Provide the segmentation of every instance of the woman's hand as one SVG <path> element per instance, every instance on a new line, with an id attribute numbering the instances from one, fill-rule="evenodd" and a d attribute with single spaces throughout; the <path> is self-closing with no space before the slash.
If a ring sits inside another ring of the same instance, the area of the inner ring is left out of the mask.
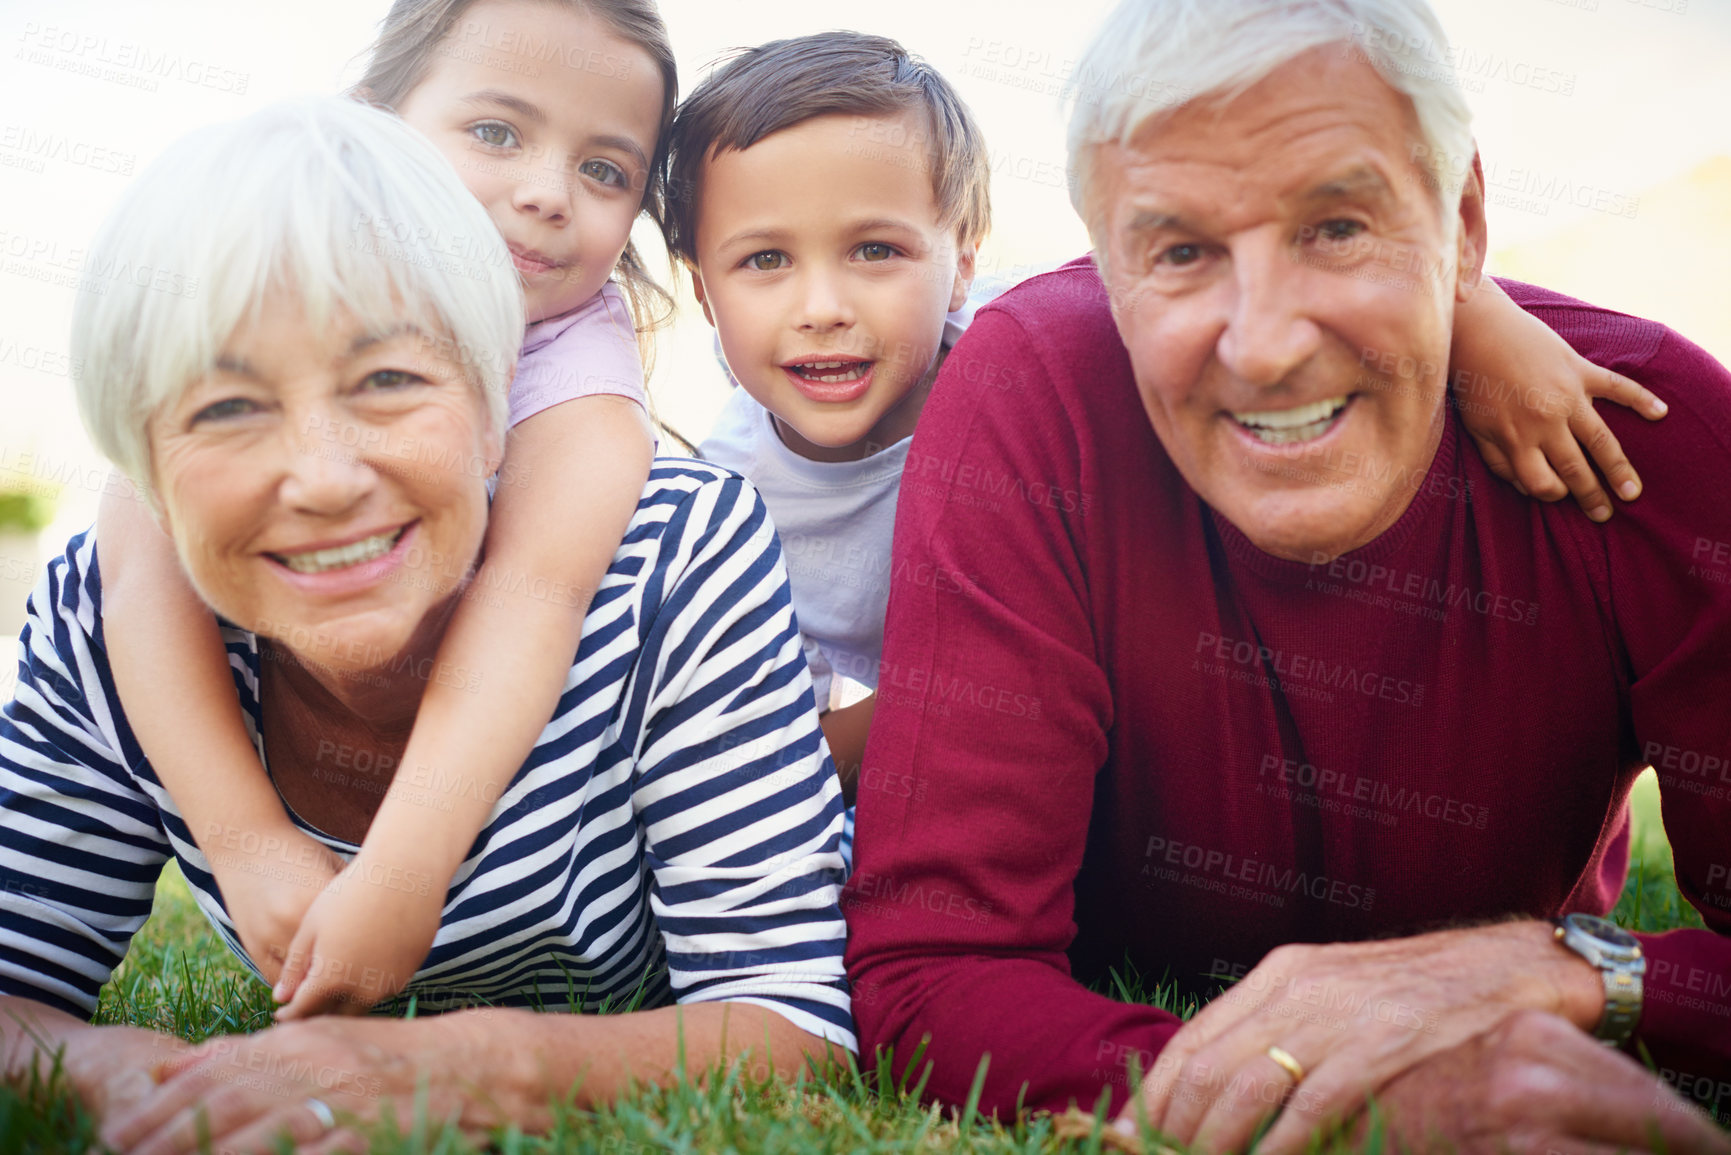
<path id="1" fill-rule="evenodd" d="M 140 1028 L 106 1025 L 70 1033 L 63 1041 L 62 1063 L 64 1072 L 86 1108 L 100 1120 L 127 1113 L 148 1099 L 158 1089 L 158 1084 L 173 1062 L 189 1050 L 189 1044 L 172 1036 Z M 45 1056 L 38 1059 L 45 1075 L 52 1060 Z"/>
<path id="2" fill-rule="evenodd" d="M 355 1130 L 375 1121 L 388 1108 L 404 1126 L 414 1115 L 418 1082 L 426 1087 L 426 1117 L 439 1125 L 451 1119 L 474 1138 L 504 1119 L 488 1107 L 487 1087 L 475 1085 L 489 1073 L 465 1048 L 462 1031 L 449 1029 L 443 1020 L 371 1020 L 328 1017 L 277 1026 L 255 1035 L 219 1038 L 189 1051 L 167 1067 L 165 1082 L 133 1109 L 106 1121 L 101 1139 L 116 1150 L 138 1155 L 198 1152 L 205 1144 L 217 1151 L 268 1151 L 285 1133 L 297 1147 L 321 1152 L 340 1146 L 365 1150 Z M 308 1100 L 324 1104 L 336 1121 L 336 1128 L 326 1128 L 320 1109 Z"/>
<path id="3" fill-rule="evenodd" d="M 361 1014 L 377 1003 L 402 991 L 423 963 L 438 929 L 450 877 L 416 865 L 388 861 L 364 847 L 305 912 L 272 995 L 283 1005 L 275 1015 L 280 1022 L 326 1013 Z"/>
<path id="4" fill-rule="evenodd" d="M 332 851 L 294 826 L 286 817 L 282 823 L 258 830 L 237 831 L 232 839 L 213 838 L 204 849 L 230 919 L 247 953 L 268 982 L 276 983 L 307 912 L 323 890 L 344 867 L 342 860 Z"/>
<path id="5" fill-rule="evenodd" d="M 1491 1028 L 1513 1012 L 1530 1008 L 1563 1014 L 1572 1022 L 1592 1024 L 1603 1010 L 1601 979 L 1586 962 L 1557 946 L 1549 924 L 1522 922 L 1376 942 L 1281 947 L 1182 1028 L 1170 1041 L 1141 1087 L 1148 1122 L 1172 1141 L 1210 1151 L 1242 1149 L 1262 1121 L 1279 1110 L 1281 1116 L 1257 1148 L 1261 1155 L 1301 1152 L 1315 1129 L 1348 1118 L 1385 1084 L 1437 1054 Z M 1269 1053 L 1272 1046 L 1296 1060 L 1297 1073 Z M 1121 1117 L 1137 1120 L 1137 1103 L 1130 1102 Z"/>
<path id="6" fill-rule="evenodd" d="M 1612 400 L 1654 421 L 1666 415 L 1666 404 L 1640 384 L 1582 358 L 1551 328 L 1516 304 L 1488 277 L 1458 313 L 1451 355 L 1451 384 L 1463 422 L 1491 471 L 1526 495 L 1552 502 L 1571 494 L 1595 522 L 1612 516 L 1612 504 L 1587 457 L 1589 453 L 1613 490 L 1626 502 L 1639 496 L 1641 483 L 1613 434 L 1592 405 L 1593 398 Z"/>

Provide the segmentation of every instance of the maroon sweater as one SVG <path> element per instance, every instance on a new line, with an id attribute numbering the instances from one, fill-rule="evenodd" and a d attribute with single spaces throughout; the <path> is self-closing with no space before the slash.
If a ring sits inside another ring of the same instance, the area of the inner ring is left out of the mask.
<path id="1" fill-rule="evenodd" d="M 1644 762 L 1657 766 L 1680 887 L 1712 928 L 1645 937 L 1650 966 L 1641 1034 L 1662 1062 L 1704 1072 L 1731 1063 L 1731 755 L 1731 375 L 1671 330 L 1525 285 L 1508 291 L 1591 360 L 1641 380 L 1671 406 L 1655 425 L 1612 405 L 1602 410 L 1645 480 L 1645 495 L 1596 527 L 1573 504 L 1530 501 L 1491 475 L 1451 411 L 1438 453 L 1403 516 L 1372 544 L 1313 567 L 1265 555 L 1189 490 L 1151 430 L 1092 264 L 1082 260 L 1023 284 L 983 310 L 947 360 L 914 438 L 900 496 L 884 663 L 859 797 L 856 871 L 843 898 L 852 937 L 847 955 L 863 1054 L 890 1045 L 903 1062 L 927 1035 L 936 1098 L 962 1101 L 983 1053 L 991 1054 L 984 1109 L 1092 1107 L 1104 1086 L 1120 1104 L 1132 1056 L 1145 1071 L 1179 1024 L 1171 1015 L 1084 989 L 1127 960 L 1142 977 L 1209 994 L 1281 943 L 1390 937 L 1470 920 L 1610 909 L 1627 869 L 1627 791 Z"/>

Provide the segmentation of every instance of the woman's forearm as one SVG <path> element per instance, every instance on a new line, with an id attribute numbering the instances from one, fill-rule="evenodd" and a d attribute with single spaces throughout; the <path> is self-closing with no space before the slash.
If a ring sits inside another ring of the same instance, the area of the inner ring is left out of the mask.
<path id="1" fill-rule="evenodd" d="M 505 1111 L 528 1132 L 551 1126 L 551 1106 L 569 1096 L 582 1108 L 613 1101 L 634 1085 L 671 1083 L 682 1068 L 692 1079 L 702 1079 L 719 1062 L 731 1062 L 745 1056 L 747 1074 L 761 1079 L 773 1072 L 789 1078 L 809 1064 L 819 1067 L 844 1058 L 845 1050 L 803 1030 L 778 1013 L 758 1005 L 738 1002 L 704 1002 L 615 1015 L 574 1015 L 511 1010 L 477 1010 L 445 1016 L 443 1025 L 453 1030 L 453 1070 L 476 1072 L 477 1090 L 493 1100 L 490 1108 L 477 1103 L 477 1110 Z"/>

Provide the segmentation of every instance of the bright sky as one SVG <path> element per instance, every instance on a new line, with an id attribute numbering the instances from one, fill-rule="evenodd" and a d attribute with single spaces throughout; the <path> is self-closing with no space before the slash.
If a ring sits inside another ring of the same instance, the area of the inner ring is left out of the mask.
<path id="1" fill-rule="evenodd" d="M 357 62 L 389 0 L 316 0 L 238 4 L 231 0 L 0 0 L 0 374 L 0 471 L 25 451 L 97 462 L 77 422 L 65 366 L 72 291 L 52 284 L 57 262 L 85 246 L 127 181 L 171 141 L 196 125 L 237 117 L 284 96 L 338 90 L 358 74 Z M 1619 204 L 1715 155 L 1731 152 L 1731 0 L 1435 0 L 1457 49 L 1481 79 L 1465 80 L 1485 161 L 1519 185 L 1518 169 L 1603 194 L 1599 204 Z M 1055 263 L 1083 252 L 1086 239 L 1065 198 L 1057 86 L 1108 7 L 1106 0 L 1070 0 L 1060 5 L 1014 0 L 872 0 L 871 4 L 791 0 L 662 0 L 687 90 L 726 48 L 841 26 L 894 36 L 949 75 L 982 123 L 993 156 L 995 232 L 983 265 L 1002 271 Z M 687 435 L 701 436 L 724 396 L 700 315 L 690 309 L 664 345 L 653 389 L 663 414 Z M 1493 249 L 1564 227 L 1594 210 L 1509 197 L 1490 206 Z M 49 540 L 80 528 L 93 515 L 94 495 L 71 492 Z M 1630 245 L 1640 244 L 1639 221 L 1615 220 Z"/>

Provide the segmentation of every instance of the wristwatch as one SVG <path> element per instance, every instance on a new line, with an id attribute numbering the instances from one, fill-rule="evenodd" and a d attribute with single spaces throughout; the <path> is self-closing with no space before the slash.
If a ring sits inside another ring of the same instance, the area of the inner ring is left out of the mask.
<path id="1" fill-rule="evenodd" d="M 1620 1045 L 1631 1036 L 1639 1020 L 1642 1008 L 1643 978 L 1647 968 L 1638 939 L 1612 922 L 1585 913 L 1572 913 L 1554 921 L 1556 940 L 1600 970 L 1606 995 L 1605 1010 L 1592 1034 L 1610 1046 Z"/>

